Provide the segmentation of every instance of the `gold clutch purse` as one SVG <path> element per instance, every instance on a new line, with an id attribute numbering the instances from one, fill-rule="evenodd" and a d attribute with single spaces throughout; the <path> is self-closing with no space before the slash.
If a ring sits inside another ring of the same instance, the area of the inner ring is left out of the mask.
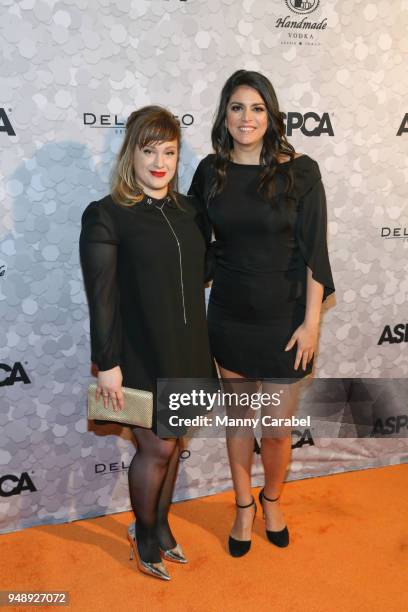
<path id="1" fill-rule="evenodd" d="M 152 428 L 153 412 L 153 394 L 149 391 L 142 390 L 124 387 L 122 389 L 124 396 L 124 408 L 116 412 L 113 409 L 110 398 L 108 408 L 104 408 L 103 398 L 101 395 L 97 403 L 95 397 L 97 384 L 90 384 L 88 388 L 88 419 L 97 420 L 110 421 L 149 428 Z"/>

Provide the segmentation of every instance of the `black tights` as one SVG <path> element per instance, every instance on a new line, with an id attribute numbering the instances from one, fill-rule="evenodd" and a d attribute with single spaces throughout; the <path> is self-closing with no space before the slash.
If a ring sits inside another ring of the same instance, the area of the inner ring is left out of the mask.
<path id="1" fill-rule="evenodd" d="M 136 519 L 136 536 L 139 553 L 142 560 L 148 562 L 156 563 L 160 561 L 159 547 L 165 550 L 175 547 L 176 543 L 168 522 L 168 515 L 178 468 L 180 453 L 180 445 L 178 439 L 161 439 L 149 429 L 137 428 L 132 429 L 137 442 L 137 451 L 130 464 L 128 473 L 130 500 Z"/>

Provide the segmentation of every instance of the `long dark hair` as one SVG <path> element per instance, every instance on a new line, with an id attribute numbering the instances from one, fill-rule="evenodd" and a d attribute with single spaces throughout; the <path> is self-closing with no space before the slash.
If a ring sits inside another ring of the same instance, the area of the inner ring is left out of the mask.
<path id="1" fill-rule="evenodd" d="M 264 101 L 268 118 L 267 129 L 263 138 L 263 144 L 260 157 L 260 164 L 263 168 L 259 178 L 258 191 L 265 197 L 270 200 L 274 199 L 276 188 L 275 173 L 281 174 L 278 159 L 280 155 L 288 155 L 292 160 L 295 156 L 295 149 L 286 139 L 284 122 L 275 91 L 270 81 L 263 75 L 257 71 L 238 70 L 229 77 L 222 89 L 218 108 L 211 135 L 213 148 L 216 156 L 215 160 L 216 178 L 210 194 L 210 198 L 220 193 L 225 186 L 227 165 L 231 158 L 231 151 L 233 147 L 233 141 L 226 126 L 226 118 L 227 106 L 233 92 L 240 86 L 247 86 L 256 90 Z M 290 168 L 288 173 L 285 172 L 285 184 L 284 193 L 288 194 L 293 186 L 293 177 Z"/>
<path id="2" fill-rule="evenodd" d="M 150 105 L 141 108 L 131 113 L 127 120 L 125 137 L 112 173 L 111 181 L 112 185 L 111 190 L 112 197 L 116 203 L 126 206 L 131 206 L 141 201 L 144 196 L 143 190 L 138 184 L 136 180 L 133 158 L 136 147 L 143 148 L 154 142 L 177 141 L 177 154 L 179 159 L 181 132 L 179 123 L 168 110 L 160 106 Z M 175 193 L 177 189 L 177 167 L 176 172 L 168 187 L 168 194 L 177 205 L 178 203 Z"/>

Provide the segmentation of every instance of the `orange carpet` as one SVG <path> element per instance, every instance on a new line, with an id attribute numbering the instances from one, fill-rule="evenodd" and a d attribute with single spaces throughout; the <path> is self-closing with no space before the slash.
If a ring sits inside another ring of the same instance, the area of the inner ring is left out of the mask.
<path id="1" fill-rule="evenodd" d="M 172 525 L 190 560 L 186 567 L 166 562 L 173 580 L 165 582 L 140 574 L 134 561 L 128 561 L 128 545 L 124 534 L 132 514 L 124 513 L 61 525 L 32 528 L 1 536 L 0 590 L 69 591 L 71 599 L 69 609 L 88 612 L 99 611 L 125 612 L 130 611 L 208 612 L 225 610 L 246 612 L 281 611 L 400 612 L 408 607 L 408 466 L 401 465 L 291 482 L 286 485 L 282 503 L 291 533 L 291 545 L 286 549 L 277 549 L 266 540 L 260 511 L 255 522 L 252 549 L 243 559 L 233 559 L 226 553 L 226 540 L 234 512 L 232 492 L 173 505 Z"/>

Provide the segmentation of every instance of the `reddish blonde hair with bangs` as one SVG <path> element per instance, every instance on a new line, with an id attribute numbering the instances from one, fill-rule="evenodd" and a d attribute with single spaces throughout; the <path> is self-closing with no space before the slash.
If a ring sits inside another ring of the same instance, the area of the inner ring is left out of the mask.
<path id="1" fill-rule="evenodd" d="M 127 121 L 125 138 L 118 156 L 116 164 L 112 174 L 112 197 L 116 203 L 126 206 L 133 206 L 142 200 L 144 196 L 143 190 L 136 180 L 134 165 L 134 152 L 137 146 L 140 150 L 150 144 L 176 140 L 179 154 L 181 139 L 181 132 L 179 123 L 169 111 L 162 107 L 150 105 L 132 112 Z M 168 194 L 177 204 L 175 192 L 177 188 L 177 167 L 176 172 L 169 185 Z"/>

